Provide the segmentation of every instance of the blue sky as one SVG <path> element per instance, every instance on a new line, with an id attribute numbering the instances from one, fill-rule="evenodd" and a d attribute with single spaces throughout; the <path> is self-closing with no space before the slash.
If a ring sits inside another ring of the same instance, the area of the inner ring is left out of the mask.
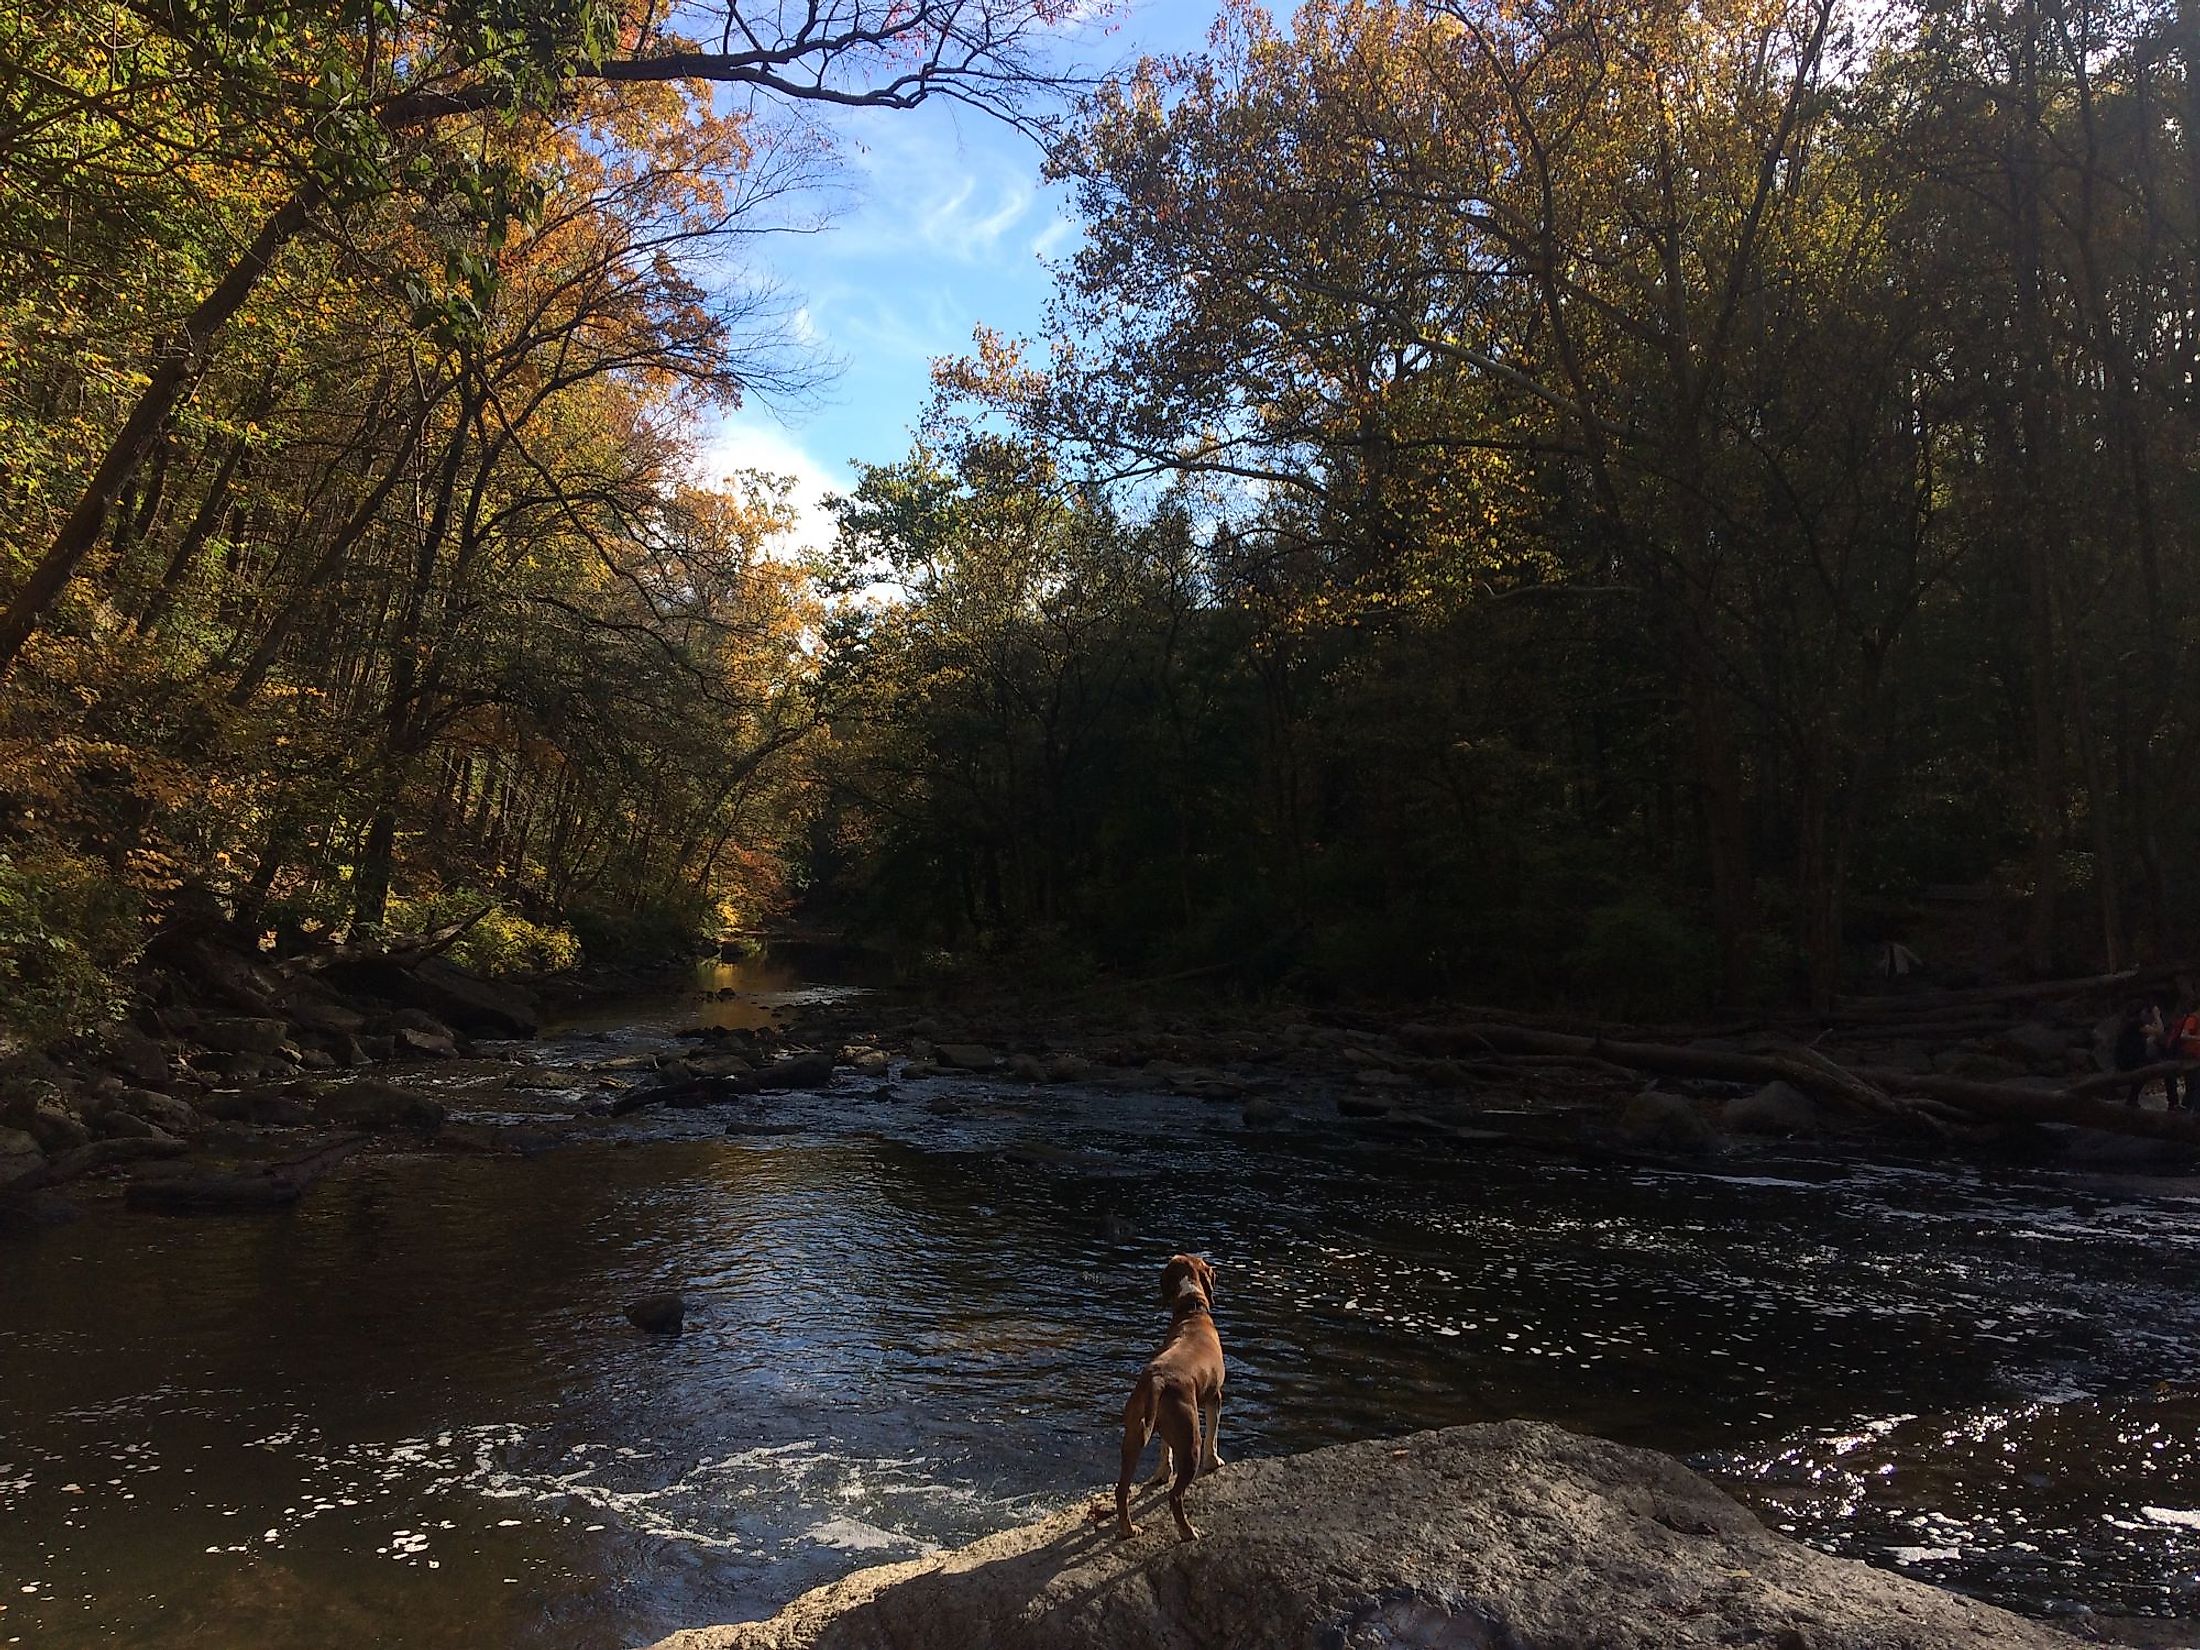
<path id="1" fill-rule="evenodd" d="M 804 407 L 750 405 L 725 420 L 702 453 L 703 469 L 714 479 L 737 467 L 794 476 L 803 518 L 797 537 L 805 544 L 831 531 L 817 503 L 823 493 L 848 486 L 854 461 L 885 462 L 904 454 L 926 394 L 931 359 L 964 351 L 979 323 L 1012 335 L 1035 329 L 1051 286 L 1045 263 L 1075 246 L 1065 192 L 1042 184 L 1037 146 L 1000 124 L 949 103 L 906 112 L 843 112 L 830 119 L 841 153 L 843 186 L 829 204 L 830 224 L 818 233 L 769 238 L 760 251 L 769 273 L 797 309 L 796 326 L 841 363 L 839 373 Z M 1101 69 L 1151 51 L 1187 50 L 1200 42 L 1215 14 L 1214 0 L 1134 0 L 1114 14 L 1111 31 L 1077 47 L 1083 67 Z"/>

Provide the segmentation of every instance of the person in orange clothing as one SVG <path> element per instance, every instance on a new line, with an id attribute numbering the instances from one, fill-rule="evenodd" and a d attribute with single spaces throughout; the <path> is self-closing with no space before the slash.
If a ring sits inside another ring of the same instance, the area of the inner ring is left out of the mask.
<path id="1" fill-rule="evenodd" d="M 2166 1031 L 2162 1053 L 2164 1059 L 2200 1061 L 2200 1003 L 2175 1018 Z M 2184 1074 L 2183 1106 L 2189 1109 L 2200 1105 L 2200 1072 L 2188 1072 Z M 2180 1109 L 2178 1074 L 2173 1073 L 2164 1078 L 2170 1109 Z"/>

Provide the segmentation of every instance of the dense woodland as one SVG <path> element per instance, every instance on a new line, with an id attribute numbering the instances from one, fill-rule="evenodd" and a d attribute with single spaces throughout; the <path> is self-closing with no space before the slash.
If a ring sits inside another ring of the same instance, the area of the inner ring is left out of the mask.
<path id="1" fill-rule="evenodd" d="M 209 887 L 270 944 L 375 935 L 495 904 L 466 942 L 485 967 L 561 968 L 798 907 L 921 959 L 988 959 L 1028 980 L 1209 971 L 1257 988 L 1573 1001 L 1633 1014 L 1832 996 L 1946 884 L 1984 890 L 1982 955 L 2036 973 L 2178 956 L 2199 919 L 2200 163 L 2200 11 L 2169 3 L 1505 0 L 1228 10 L 1202 53 L 1075 84 L 1054 0 L 864 0 L 685 13 L 601 1 L 4 3 L 0 3 L 0 995 L 19 1031 L 92 1017 L 177 888 Z M 1042 337 L 984 337 L 939 372 L 912 449 L 865 470 L 823 555 L 789 555 L 784 483 L 696 478 L 694 434 L 710 409 L 814 382 L 770 279 L 772 234 L 802 224 L 832 153 L 818 107 L 946 96 L 1026 125 L 1082 227 Z"/>

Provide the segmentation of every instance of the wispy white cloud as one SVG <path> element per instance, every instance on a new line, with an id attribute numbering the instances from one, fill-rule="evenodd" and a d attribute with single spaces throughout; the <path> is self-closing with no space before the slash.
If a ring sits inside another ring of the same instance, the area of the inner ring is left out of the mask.
<path id="1" fill-rule="evenodd" d="M 716 485 L 737 471 L 752 470 L 789 478 L 794 483 L 790 497 L 796 520 L 784 548 L 790 552 L 822 548 L 832 543 L 836 524 L 822 502 L 827 494 L 847 491 L 851 478 L 817 459 L 786 429 L 738 415 L 724 422 L 716 434 L 702 445 L 696 465 L 702 479 Z"/>
<path id="2" fill-rule="evenodd" d="M 961 264 L 992 263 L 1034 212 L 1038 155 L 1028 141 L 997 127 L 954 116 L 922 120 L 866 112 L 841 122 L 845 164 L 859 179 L 854 210 L 841 213 L 828 236 L 835 259 L 902 258 L 916 251 Z"/>
<path id="3" fill-rule="evenodd" d="M 1057 215 L 1048 224 L 1030 243 L 1029 252 L 1035 259 L 1049 259 L 1055 257 L 1067 247 L 1077 234 L 1077 226 L 1067 218 Z"/>

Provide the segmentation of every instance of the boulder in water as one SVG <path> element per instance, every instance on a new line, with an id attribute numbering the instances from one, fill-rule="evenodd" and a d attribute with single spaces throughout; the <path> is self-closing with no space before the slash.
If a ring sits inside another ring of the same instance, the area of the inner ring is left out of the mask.
<path id="1" fill-rule="evenodd" d="M 971 1043 L 942 1043 L 935 1048 L 936 1063 L 956 1069 L 977 1072 L 992 1071 L 1000 1065 L 1000 1056 L 988 1046 Z"/>
<path id="2" fill-rule="evenodd" d="M 833 1079 L 834 1059 L 830 1053 L 820 1051 L 793 1056 L 770 1065 L 756 1075 L 756 1086 L 763 1090 L 818 1089 L 829 1087 Z"/>
<path id="3" fill-rule="evenodd" d="M 101 1028 L 97 1036 L 99 1056 L 105 1065 L 140 1084 L 156 1085 L 166 1082 L 170 1072 L 169 1051 L 150 1035 L 128 1022 L 116 1022 Z"/>
<path id="4" fill-rule="evenodd" d="M 1982 1044 L 1973 1042 L 1961 1044 L 1935 1051 L 1930 1059 L 1934 1073 L 1980 1082 L 2003 1082 L 2030 1074 L 2028 1063 L 1993 1052 Z"/>
<path id="5" fill-rule="evenodd" d="M 396 1052 L 399 1058 L 430 1059 L 454 1059 L 458 1052 L 454 1039 L 448 1032 L 436 1032 L 408 1026 L 399 1029 L 395 1034 Z"/>
<path id="6" fill-rule="evenodd" d="M 1675 1650 L 1748 1645 L 1780 1650 L 2074 1650 L 2074 1641 L 2045 1625 L 1776 1535 L 1734 1501 L 1670 1457 L 1517 1420 L 1337 1446 L 1298 1456 L 1235 1462 L 1193 1486 L 1186 1507 L 1205 1539 L 1179 1543 L 1156 1489 L 1140 1492 L 1141 1534 L 1117 1539 L 1110 1496 L 954 1551 L 863 1571 L 800 1597 L 772 1620 L 674 1634 L 656 1650 L 1236 1650 L 1250 1646 L 1297 1650 Z"/>
<path id="7" fill-rule="evenodd" d="M 46 1158 L 36 1139 L 26 1131 L 14 1128 L 0 1127 L 0 1184 L 16 1179 L 43 1166 Z"/>
<path id="8" fill-rule="evenodd" d="M 4 1183 L 6 1174 L 4 1160 L 0 1160 L 0 1234 L 20 1234 L 68 1224 L 78 1218 L 79 1212 L 74 1204 L 59 1194 L 43 1191 L 9 1192 Z"/>
<path id="9" fill-rule="evenodd" d="M 741 1054 L 733 1052 L 709 1052 L 689 1056 L 684 1063 L 688 1070 L 699 1077 L 712 1078 L 740 1077 L 751 1074 L 754 1069 L 753 1063 Z"/>
<path id="10" fill-rule="evenodd" d="M 653 1334 L 680 1334 L 683 1328 L 686 1305 L 684 1296 L 677 1292 L 659 1292 L 636 1298 L 626 1303 L 624 1311 L 629 1322 L 642 1331 Z"/>
<path id="11" fill-rule="evenodd" d="M 1993 1053 L 2035 1068 L 2059 1070 L 2064 1066 L 2066 1054 L 2077 1038 L 2060 1028 L 2037 1022 L 2026 1022 L 1997 1033 L 1985 1040 L 1989 1049 Z"/>
<path id="12" fill-rule="evenodd" d="M 1729 1131 L 1773 1135 L 1809 1134 L 1817 1132 L 1823 1123 L 1815 1102 L 1791 1084 L 1776 1080 L 1753 1092 L 1728 1099 L 1721 1108 L 1720 1125 Z"/>
<path id="13" fill-rule="evenodd" d="M 161 1139 L 172 1138 L 169 1134 L 145 1118 L 117 1107 L 106 1112 L 99 1120 L 97 1127 L 100 1138 L 119 1139 Z"/>
<path id="14" fill-rule="evenodd" d="M 387 956 L 352 959 L 328 970 L 341 985 L 424 1011 L 446 1025 L 471 1036 L 524 1038 L 533 1036 L 541 1023 L 541 1007 L 530 992 L 507 983 L 479 978 L 438 956 L 409 967 Z"/>
<path id="15" fill-rule="evenodd" d="M 40 1101 L 22 1122 L 24 1129 L 45 1153 L 55 1154 L 88 1144 L 92 1132 L 73 1109 L 57 1101 Z"/>
<path id="16" fill-rule="evenodd" d="M 536 1092 L 564 1092 L 586 1090 L 594 1081 L 588 1074 L 558 1068 L 536 1067 L 514 1071 L 505 1078 L 503 1086 L 510 1090 Z"/>
<path id="17" fill-rule="evenodd" d="M 1647 1090 L 1633 1097 L 1622 1112 L 1618 1127 L 1623 1139 L 1637 1147 L 1695 1155 L 1706 1155 L 1717 1152 L 1721 1145 L 1720 1136 L 1695 1103 L 1682 1096 Z"/>
<path id="18" fill-rule="evenodd" d="M 327 1089 L 318 1101 L 318 1117 L 325 1122 L 369 1131 L 410 1129 L 433 1135 L 441 1127 L 447 1114 L 443 1105 L 427 1094 L 375 1079 L 363 1079 Z"/>
<path id="19" fill-rule="evenodd" d="M 196 1032 L 197 1040 L 208 1049 L 223 1053 L 264 1056 L 278 1054 L 290 1034 L 287 1021 L 269 1017 L 243 1017 L 205 1018 L 200 1022 Z"/>
<path id="20" fill-rule="evenodd" d="M 143 1089 L 129 1089 L 117 1100 L 115 1109 L 134 1115 L 170 1133 L 192 1132 L 201 1125 L 202 1119 L 197 1109 L 187 1102 L 176 1097 Z"/>
<path id="21" fill-rule="evenodd" d="M 458 1029 L 471 1035 L 523 1038 L 533 1036 L 541 1024 L 541 1006 L 530 992 L 506 982 L 480 979 L 442 958 L 430 958 L 411 970 L 414 992 L 410 999 Z"/>

